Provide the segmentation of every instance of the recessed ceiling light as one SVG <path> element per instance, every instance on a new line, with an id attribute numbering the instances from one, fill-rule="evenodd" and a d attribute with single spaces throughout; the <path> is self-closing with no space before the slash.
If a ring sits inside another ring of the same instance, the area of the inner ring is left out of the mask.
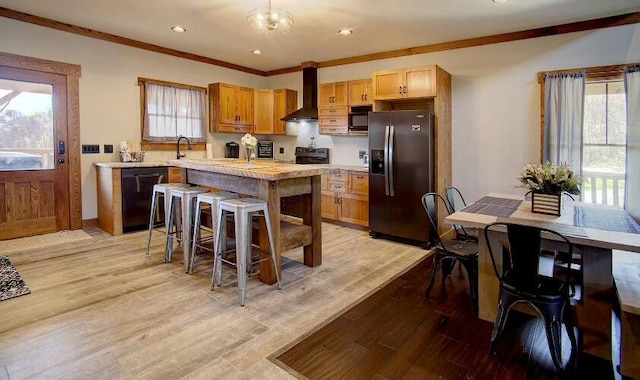
<path id="1" fill-rule="evenodd" d="M 495 3 L 505 3 L 509 1 L 511 0 L 491 0 Z"/>
<path id="2" fill-rule="evenodd" d="M 173 30 L 175 32 L 181 33 L 186 32 L 186 29 L 180 26 L 174 26 L 170 29 Z"/>
<path id="3" fill-rule="evenodd" d="M 258 49 L 254 49 L 256 50 L 252 50 L 251 53 L 257 55 L 263 54 L 263 51 L 262 51 Z"/>
<path id="4" fill-rule="evenodd" d="M 347 36 L 352 34 L 353 32 L 352 30 L 348 29 L 340 29 L 337 33 L 343 36 Z"/>

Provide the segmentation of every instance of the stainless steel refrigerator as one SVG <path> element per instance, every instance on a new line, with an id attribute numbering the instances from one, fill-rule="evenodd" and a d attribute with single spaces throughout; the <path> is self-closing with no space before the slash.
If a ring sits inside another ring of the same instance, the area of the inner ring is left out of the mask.
<path id="1" fill-rule="evenodd" d="M 435 190 L 434 169 L 434 115 L 426 111 L 386 111 L 386 112 L 368 112 L 368 130 L 370 162 L 369 177 L 369 222 L 370 234 L 374 236 L 403 238 L 422 245 L 428 245 L 430 230 L 428 219 L 421 202 L 422 195 Z"/>

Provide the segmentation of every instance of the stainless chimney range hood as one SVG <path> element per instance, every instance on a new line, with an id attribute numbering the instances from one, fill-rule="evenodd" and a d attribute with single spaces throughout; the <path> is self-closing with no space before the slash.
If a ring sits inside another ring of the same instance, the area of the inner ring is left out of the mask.
<path id="1" fill-rule="evenodd" d="M 303 101 L 302 108 L 282 118 L 281 121 L 293 122 L 310 121 L 314 121 L 318 120 L 318 104 L 317 99 L 318 95 L 317 74 L 317 68 L 309 66 L 307 67 L 303 67 Z"/>

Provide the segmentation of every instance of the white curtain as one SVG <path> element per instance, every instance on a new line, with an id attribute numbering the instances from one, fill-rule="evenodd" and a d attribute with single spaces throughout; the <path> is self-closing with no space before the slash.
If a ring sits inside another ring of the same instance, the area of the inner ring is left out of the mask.
<path id="1" fill-rule="evenodd" d="M 635 66 L 625 68 L 625 77 L 624 79 L 627 105 L 627 139 L 625 193 L 625 207 L 627 211 L 636 221 L 640 222 L 640 67 Z"/>
<path id="2" fill-rule="evenodd" d="M 577 73 L 545 74 L 545 123 L 543 155 L 543 162 L 549 161 L 554 164 L 569 163 L 574 173 L 581 173 L 582 163 L 582 142 L 585 84 L 585 71 Z"/>
<path id="3" fill-rule="evenodd" d="M 178 136 L 185 136 L 192 142 L 205 142 L 206 115 L 205 92 L 194 89 L 189 89 L 166 86 L 145 82 L 145 109 L 143 133 L 145 141 L 165 142 L 169 140 L 176 140 Z"/>

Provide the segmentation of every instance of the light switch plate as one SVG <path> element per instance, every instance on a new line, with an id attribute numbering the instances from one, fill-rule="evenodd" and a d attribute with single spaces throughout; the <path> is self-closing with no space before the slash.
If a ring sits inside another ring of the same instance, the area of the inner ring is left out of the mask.
<path id="1" fill-rule="evenodd" d="M 92 145 L 87 144 L 83 144 L 82 147 L 82 152 L 83 154 L 87 154 L 92 153 L 90 154 L 96 153 L 100 153 L 100 146 L 95 144 L 90 144 Z"/>

